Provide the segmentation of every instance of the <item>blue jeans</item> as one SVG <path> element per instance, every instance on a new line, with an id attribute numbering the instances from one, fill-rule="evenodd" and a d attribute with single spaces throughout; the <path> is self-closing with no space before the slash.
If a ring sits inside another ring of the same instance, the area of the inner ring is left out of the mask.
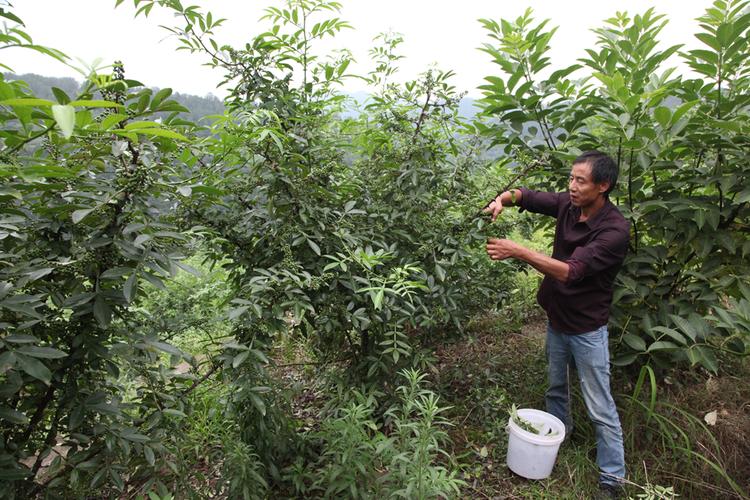
<path id="1" fill-rule="evenodd" d="M 597 445 L 597 463 L 601 473 L 599 481 L 615 485 L 619 484 L 617 478 L 625 478 L 625 466 L 622 430 L 615 404 L 610 391 L 610 369 L 608 339 L 608 333 L 606 325 L 592 332 L 573 335 L 566 335 L 551 328 L 548 323 L 545 349 L 548 366 L 548 380 L 549 386 L 546 392 L 547 412 L 559 418 L 566 425 L 566 434 L 570 436 L 573 430 L 572 413 L 568 419 L 568 365 L 571 373 L 577 369 L 588 414 L 595 428 Z"/>

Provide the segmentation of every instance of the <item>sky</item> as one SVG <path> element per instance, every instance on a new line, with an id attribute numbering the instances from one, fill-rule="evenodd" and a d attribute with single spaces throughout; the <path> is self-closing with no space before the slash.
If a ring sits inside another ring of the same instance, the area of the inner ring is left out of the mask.
<path id="1" fill-rule="evenodd" d="M 320 42 L 315 51 L 323 56 L 336 49 L 349 48 L 357 62 L 349 71 L 365 75 L 372 67 L 368 54 L 378 34 L 390 30 L 402 33 L 404 41 L 398 49 L 403 56 L 396 80 L 407 81 L 434 67 L 457 74 L 450 81 L 458 91 L 466 91 L 470 97 L 480 97 L 484 77 L 500 73 L 488 55 L 477 48 L 491 41 L 478 19 L 514 20 L 531 7 L 537 20 L 551 19 L 547 27 L 559 27 L 550 44 L 553 71 L 574 64 L 577 58 L 586 56 L 584 49 L 595 48 L 596 36 L 591 29 L 605 26 L 603 20 L 614 16 L 617 10 L 626 10 L 631 16 L 653 7 L 670 21 L 661 34 L 661 49 L 677 44 L 685 44 L 683 50 L 700 47 L 701 43 L 692 35 L 699 31 L 697 19 L 711 4 L 711 0 L 626 0 L 618 3 L 595 0 L 451 0 L 339 0 L 343 10 L 339 16 L 354 28 Z M 204 55 L 177 50 L 178 41 L 158 25 L 178 25 L 170 11 L 155 6 L 148 18 L 142 15 L 136 18 L 133 0 L 126 0 L 115 10 L 115 0 L 11 0 L 9 10 L 22 19 L 35 44 L 56 48 L 71 57 L 73 66 L 85 68 L 78 58 L 90 65 L 99 57 L 105 66 L 116 60 L 123 61 L 127 78 L 136 79 L 148 86 L 172 89 L 184 94 L 224 96 L 224 91 L 217 87 L 223 73 L 203 66 L 207 59 Z M 183 4 L 197 4 L 216 17 L 228 19 L 215 32 L 217 43 L 240 47 L 271 26 L 268 21 L 258 22 L 267 7 L 284 7 L 282 0 L 183 0 Z M 71 76 L 81 81 L 82 75 L 64 64 L 26 49 L 12 48 L 0 52 L 0 61 L 19 74 L 30 72 L 50 76 Z M 352 81 L 344 89 L 351 92 L 366 89 L 361 82 Z"/>

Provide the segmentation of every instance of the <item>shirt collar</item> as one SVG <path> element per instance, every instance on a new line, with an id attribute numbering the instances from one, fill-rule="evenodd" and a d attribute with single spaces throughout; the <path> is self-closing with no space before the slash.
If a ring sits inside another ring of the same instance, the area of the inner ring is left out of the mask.
<path id="1" fill-rule="evenodd" d="M 583 222 L 591 230 L 596 229 L 602 222 L 606 215 L 614 205 L 607 197 L 602 207 L 593 215 Z M 580 218 L 581 212 L 580 207 L 575 206 L 571 203 L 569 210 L 571 215 L 574 219 L 576 224 Z"/>

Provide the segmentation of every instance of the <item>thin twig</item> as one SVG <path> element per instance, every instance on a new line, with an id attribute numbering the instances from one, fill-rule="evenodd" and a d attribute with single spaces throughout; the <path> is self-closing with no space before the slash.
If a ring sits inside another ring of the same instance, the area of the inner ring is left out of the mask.
<path id="1" fill-rule="evenodd" d="M 484 210 L 488 208 L 496 198 L 509 189 L 521 178 L 525 176 L 528 172 L 539 166 L 545 161 L 546 155 L 542 155 L 542 157 L 536 162 L 522 171 L 522 172 L 517 175 L 507 184 L 498 193 L 495 197 L 491 200 L 478 212 L 472 217 L 472 220 L 482 216 Z"/>

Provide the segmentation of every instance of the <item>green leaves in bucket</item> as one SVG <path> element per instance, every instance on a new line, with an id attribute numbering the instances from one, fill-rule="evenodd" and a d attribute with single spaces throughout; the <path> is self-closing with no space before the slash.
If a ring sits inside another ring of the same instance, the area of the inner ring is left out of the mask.
<path id="1" fill-rule="evenodd" d="M 511 418 L 516 425 L 523 430 L 533 434 L 540 435 L 541 433 L 539 428 L 545 424 L 541 423 L 531 422 L 518 415 L 517 409 L 514 403 L 511 408 L 510 414 Z M 543 437 L 554 437 L 558 435 L 558 432 L 553 432 L 551 427 Z"/>

